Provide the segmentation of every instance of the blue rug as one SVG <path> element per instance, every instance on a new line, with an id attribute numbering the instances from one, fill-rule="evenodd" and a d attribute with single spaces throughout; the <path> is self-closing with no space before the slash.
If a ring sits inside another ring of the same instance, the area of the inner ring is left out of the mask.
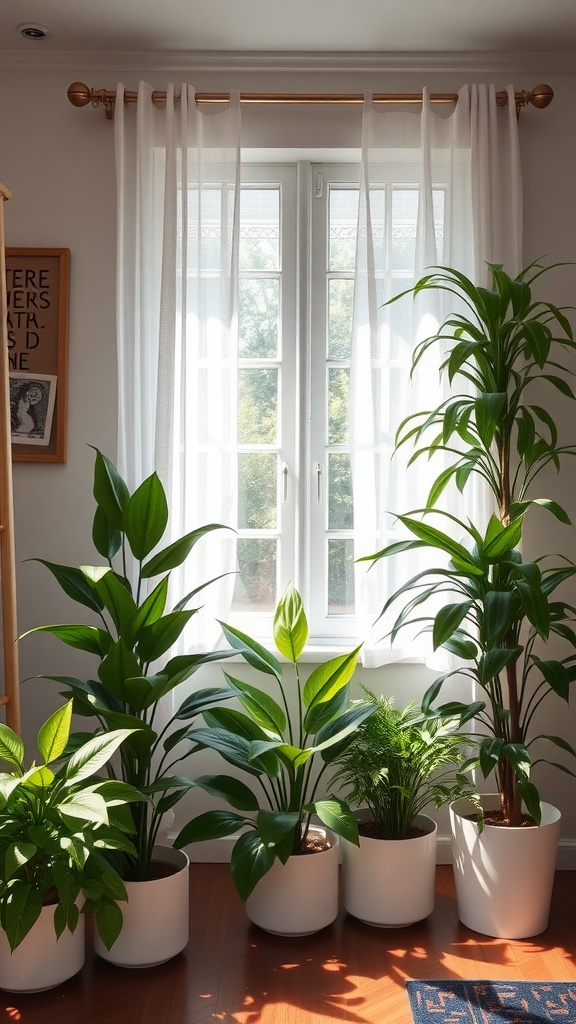
<path id="1" fill-rule="evenodd" d="M 410 981 L 406 982 L 414 1024 L 549 1024 L 576 1024 L 576 982 L 512 982 L 481 980 L 469 981 L 440 980 L 436 981 Z"/>

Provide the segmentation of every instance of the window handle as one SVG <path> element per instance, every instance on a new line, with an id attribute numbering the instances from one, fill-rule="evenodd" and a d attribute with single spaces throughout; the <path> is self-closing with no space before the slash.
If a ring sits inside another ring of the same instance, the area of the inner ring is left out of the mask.
<path id="1" fill-rule="evenodd" d="M 283 504 L 286 504 L 288 500 L 288 478 L 289 472 L 287 463 L 284 462 L 282 465 L 282 496 Z"/>
<path id="2" fill-rule="evenodd" d="M 321 465 L 319 462 L 315 462 L 314 471 L 316 475 L 316 482 L 317 502 L 319 505 L 321 501 L 322 491 L 322 472 Z"/>

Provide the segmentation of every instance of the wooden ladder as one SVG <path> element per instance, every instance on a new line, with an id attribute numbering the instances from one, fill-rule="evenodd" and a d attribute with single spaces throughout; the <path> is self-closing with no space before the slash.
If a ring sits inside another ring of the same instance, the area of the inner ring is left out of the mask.
<path id="1" fill-rule="evenodd" d="M 0 697 L 0 706 L 4 706 L 6 722 L 15 732 L 20 733 L 20 712 L 16 609 L 16 589 L 11 442 L 7 314 L 4 223 L 4 203 L 12 194 L 0 183 L 0 314 L 2 354 L 0 360 L 0 591 L 2 621 L 2 647 L 4 674 L 4 693 Z"/>

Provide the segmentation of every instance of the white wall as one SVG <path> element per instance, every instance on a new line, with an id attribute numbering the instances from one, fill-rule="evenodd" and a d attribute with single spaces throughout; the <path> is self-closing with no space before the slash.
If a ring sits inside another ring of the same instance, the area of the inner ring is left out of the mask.
<path id="1" fill-rule="evenodd" d="M 65 70 L 50 66 L 40 67 L 0 64 L 0 179 L 14 193 L 5 210 L 7 245 L 68 247 L 71 251 L 68 454 L 66 465 L 15 464 L 14 478 L 20 633 L 42 623 L 74 621 L 76 612 L 43 567 L 27 560 L 37 556 L 74 565 L 94 558 L 90 537 L 92 514 L 92 444 L 114 458 L 116 433 L 115 292 L 115 199 L 113 127 L 101 110 L 73 109 L 66 97 L 67 86 L 76 79 L 95 87 L 113 88 L 120 79 L 130 89 L 143 77 L 162 90 L 168 81 L 190 80 L 198 89 L 219 90 L 235 87 L 253 91 L 416 91 L 425 83 L 434 91 L 456 91 L 464 81 L 494 81 L 499 89 L 513 80 L 516 88 L 530 88 L 545 80 L 554 88 L 555 98 L 548 111 L 527 110 L 520 115 L 525 196 L 525 262 L 543 255 L 552 261 L 576 259 L 576 134 L 574 128 L 576 104 L 576 75 L 561 70 L 559 65 L 516 60 L 514 70 L 469 70 L 452 55 L 448 70 L 401 72 L 380 70 L 244 71 L 239 72 L 139 70 L 133 59 L 126 71 L 103 59 L 102 64 L 66 61 Z M 252 146 L 357 148 L 360 140 L 360 108 L 251 108 L 243 108 L 245 143 Z M 39 674 L 87 674 L 87 661 L 49 637 L 34 636 L 20 644 L 21 678 Z M 576 832 L 575 783 L 566 774 L 542 772 L 543 795 L 560 806 L 563 816 L 563 862 L 576 867 Z M 362 675 L 372 689 L 395 693 L 402 704 L 423 690 L 427 673 L 419 666 L 399 666 Z M 23 726 L 27 741 L 59 700 L 57 685 L 44 681 L 26 681 L 22 686 Z M 553 527 L 541 518 L 529 533 L 530 555 L 552 547 L 576 558 L 573 530 Z M 546 297 L 562 305 L 575 300 L 576 268 L 568 268 L 548 280 Z M 575 711 L 550 705 L 545 730 L 559 732 L 576 744 Z M 561 479 L 549 480 L 555 496 L 576 516 L 573 474 L 568 468 Z M 574 410 L 567 401 L 559 400 L 557 411 L 565 441 L 574 441 Z M 192 776 L 207 771 L 206 757 L 189 767 Z M 187 808 L 196 811 L 203 807 L 200 797 Z M 203 683 L 219 678 L 215 668 Z"/>

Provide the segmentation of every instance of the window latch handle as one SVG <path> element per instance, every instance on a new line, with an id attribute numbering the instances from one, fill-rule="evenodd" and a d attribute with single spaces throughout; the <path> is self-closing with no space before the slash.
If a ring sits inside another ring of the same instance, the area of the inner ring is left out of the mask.
<path id="1" fill-rule="evenodd" d="M 287 463 L 284 462 L 282 465 L 282 496 L 283 504 L 286 504 L 288 499 L 288 479 L 289 471 Z"/>
<path id="2" fill-rule="evenodd" d="M 319 505 L 321 501 L 322 479 L 322 471 L 320 463 L 316 462 L 314 467 L 314 471 L 316 475 L 316 484 L 317 498 L 317 502 Z"/>

